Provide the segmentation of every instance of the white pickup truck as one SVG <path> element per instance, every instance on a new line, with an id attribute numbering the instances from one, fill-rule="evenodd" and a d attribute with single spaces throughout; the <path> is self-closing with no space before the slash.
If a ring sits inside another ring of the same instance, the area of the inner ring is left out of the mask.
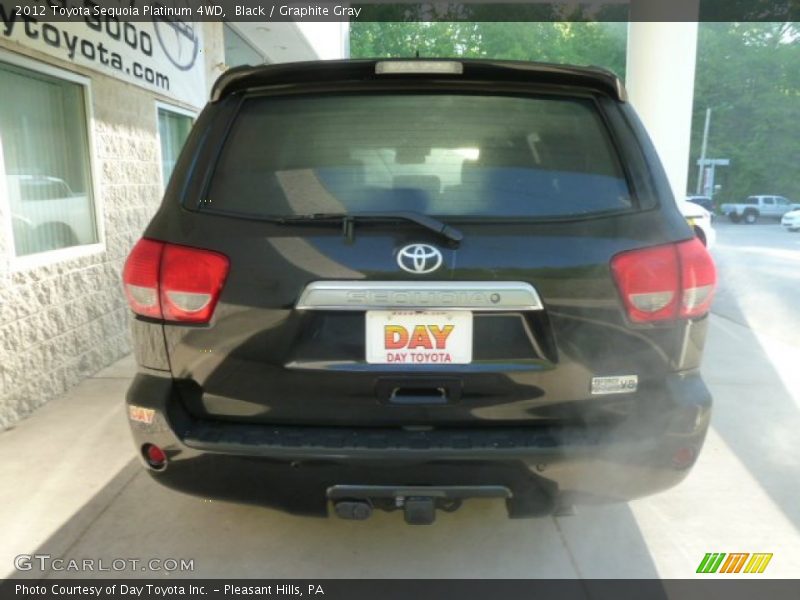
<path id="1" fill-rule="evenodd" d="M 760 217 L 780 219 L 787 212 L 800 208 L 800 204 L 793 204 L 786 198 L 781 196 L 767 195 L 749 196 L 745 201 L 738 203 L 730 203 L 722 204 L 720 208 L 723 215 L 727 215 L 732 222 L 737 223 L 743 221 L 748 224 L 756 223 Z"/>

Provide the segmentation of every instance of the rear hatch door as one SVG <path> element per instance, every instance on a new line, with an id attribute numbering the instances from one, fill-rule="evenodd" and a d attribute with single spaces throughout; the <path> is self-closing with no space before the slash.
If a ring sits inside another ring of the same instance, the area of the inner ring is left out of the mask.
<path id="1" fill-rule="evenodd" d="M 231 269 L 211 324 L 194 327 L 168 323 L 165 327 L 170 362 L 187 408 L 198 417 L 254 422 L 360 426 L 514 424 L 537 421 L 619 417 L 635 409 L 638 394 L 591 395 L 594 377 L 635 376 L 640 391 L 673 369 L 684 331 L 680 323 L 644 328 L 629 325 L 608 265 L 618 252 L 688 237 L 688 229 L 677 213 L 670 219 L 658 210 L 642 210 L 633 177 L 609 123 L 609 100 L 595 93 L 519 87 L 499 93 L 496 88 L 420 82 L 352 92 L 347 86 L 322 93 L 262 91 L 228 99 L 232 121 L 201 197 L 185 197 L 178 224 L 163 210 L 147 234 L 170 242 L 211 249 L 229 256 Z"/>

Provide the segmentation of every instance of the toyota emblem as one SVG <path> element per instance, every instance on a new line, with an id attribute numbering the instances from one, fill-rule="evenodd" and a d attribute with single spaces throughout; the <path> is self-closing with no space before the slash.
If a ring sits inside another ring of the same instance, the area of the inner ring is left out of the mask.
<path id="1" fill-rule="evenodd" d="M 426 244 L 410 244 L 400 249 L 397 256 L 397 262 L 401 269 L 407 272 L 415 274 L 424 274 L 432 272 L 439 268 L 443 261 L 442 253 L 434 246 Z"/>

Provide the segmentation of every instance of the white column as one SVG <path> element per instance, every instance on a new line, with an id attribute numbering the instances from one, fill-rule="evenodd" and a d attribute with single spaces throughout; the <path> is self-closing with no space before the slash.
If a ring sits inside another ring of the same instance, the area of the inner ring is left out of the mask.
<path id="1" fill-rule="evenodd" d="M 323 60 L 344 58 L 349 57 L 349 21 L 331 22 L 304 22 L 295 23 L 314 50 L 318 58 Z"/>
<path id="2" fill-rule="evenodd" d="M 631 102 L 652 138 L 663 164 L 676 199 L 683 199 L 688 191 L 687 187 L 698 26 L 696 22 L 634 22 L 629 23 L 627 54 L 626 84 Z M 636 9 L 637 1 L 631 2 L 631 19 L 647 17 Z"/>

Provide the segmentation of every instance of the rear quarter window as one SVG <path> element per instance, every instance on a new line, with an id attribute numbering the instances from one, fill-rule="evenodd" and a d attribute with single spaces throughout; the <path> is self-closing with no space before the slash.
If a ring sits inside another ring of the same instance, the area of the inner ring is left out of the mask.
<path id="1" fill-rule="evenodd" d="M 259 217 L 374 211 L 416 211 L 439 217 L 562 217 L 631 209 L 631 194 L 619 160 L 594 101 L 584 98 L 459 95 L 384 94 L 305 97 L 252 97 L 245 99 L 228 135 L 210 181 L 206 204 L 214 209 Z"/>

